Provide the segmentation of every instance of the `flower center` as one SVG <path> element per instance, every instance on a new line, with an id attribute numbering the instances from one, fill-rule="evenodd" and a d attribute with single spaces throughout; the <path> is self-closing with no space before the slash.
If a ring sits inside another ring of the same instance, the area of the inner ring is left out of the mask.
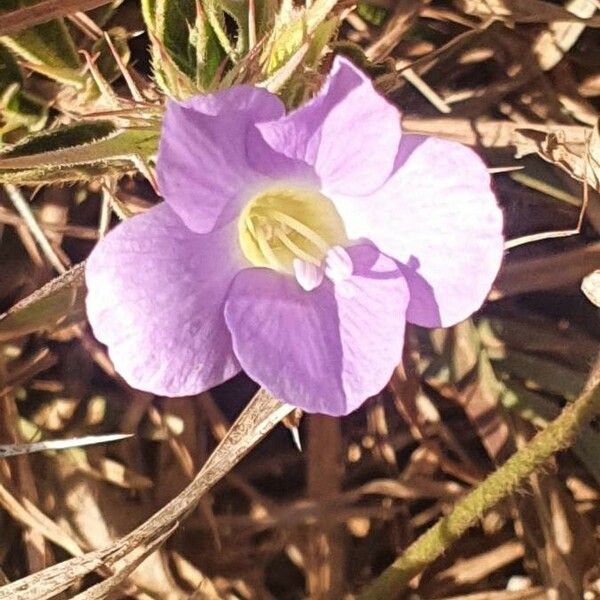
<path id="1" fill-rule="evenodd" d="M 347 238 L 342 220 L 331 201 L 318 192 L 304 188 L 272 187 L 257 194 L 250 199 L 243 210 L 238 223 L 239 239 L 243 253 L 252 264 L 259 267 L 267 267 L 280 272 L 295 273 L 294 264 L 300 262 L 319 268 L 331 247 L 347 244 Z"/>

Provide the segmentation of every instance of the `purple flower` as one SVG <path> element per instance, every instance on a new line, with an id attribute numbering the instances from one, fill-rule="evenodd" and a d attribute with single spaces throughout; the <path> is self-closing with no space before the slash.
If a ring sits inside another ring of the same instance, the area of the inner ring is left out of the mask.
<path id="1" fill-rule="evenodd" d="M 465 318 L 481 306 L 499 268 L 503 251 L 502 220 L 484 164 L 474 152 L 458 143 L 401 133 L 398 110 L 376 92 L 368 78 L 345 58 L 337 58 L 321 92 L 303 107 L 286 115 L 280 99 L 262 89 L 245 85 L 167 105 L 157 163 L 158 180 L 165 202 L 115 228 L 93 251 L 87 266 L 88 316 L 97 338 L 107 345 L 116 368 L 132 386 L 162 395 L 177 396 L 199 393 L 232 377 L 241 369 L 276 396 L 307 411 L 338 415 L 347 414 L 384 387 L 401 358 L 406 321 L 428 327 L 449 326 Z"/>

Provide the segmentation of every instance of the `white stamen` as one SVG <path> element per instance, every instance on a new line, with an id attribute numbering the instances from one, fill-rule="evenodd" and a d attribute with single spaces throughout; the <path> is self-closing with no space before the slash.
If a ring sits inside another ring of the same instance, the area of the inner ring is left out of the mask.
<path id="1" fill-rule="evenodd" d="M 265 258 L 274 269 L 282 269 L 283 271 L 283 266 L 275 254 L 265 238 L 262 234 L 261 230 L 256 240 L 262 253 Z"/>
<path id="2" fill-rule="evenodd" d="M 311 263 L 295 258 L 293 261 L 293 269 L 296 280 L 301 287 L 306 291 L 312 291 L 320 285 L 323 279 L 323 270 L 319 267 Z"/>
<path id="3" fill-rule="evenodd" d="M 292 216 L 274 209 L 270 209 L 269 214 L 272 218 L 288 226 L 291 230 L 296 231 L 324 252 L 327 250 L 328 246 L 327 242 L 315 231 L 303 223 L 299 221 Z"/>
<path id="4" fill-rule="evenodd" d="M 302 260 L 313 264 L 318 267 L 320 265 L 320 261 L 315 258 L 308 253 L 303 250 L 292 241 L 285 233 L 281 232 L 277 232 L 276 235 L 279 240 L 298 258 Z"/>
<path id="5" fill-rule="evenodd" d="M 328 278 L 335 283 L 341 282 L 349 278 L 352 274 L 353 270 L 353 266 L 351 258 L 346 250 L 341 246 L 337 245 L 330 248 L 327 253 L 325 259 L 325 273 Z"/>

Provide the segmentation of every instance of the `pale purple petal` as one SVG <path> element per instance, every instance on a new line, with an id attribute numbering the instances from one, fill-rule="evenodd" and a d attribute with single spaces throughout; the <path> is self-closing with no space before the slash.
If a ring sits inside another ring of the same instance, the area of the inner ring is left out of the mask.
<path id="1" fill-rule="evenodd" d="M 381 188 L 368 197 L 333 197 L 351 238 L 368 238 L 381 250 L 404 265 L 403 270 L 410 287 L 411 298 L 407 314 L 408 321 L 427 327 L 449 326 L 466 318 L 482 305 L 498 272 L 503 255 L 502 214 L 490 186 L 490 178 L 484 164 L 474 151 L 455 142 L 404 134 L 397 159 L 395 172 Z"/>
<path id="2" fill-rule="evenodd" d="M 239 210 L 244 194 L 253 181 L 260 177 L 247 162 L 247 139 L 256 122 L 280 118 L 284 113 L 284 106 L 277 97 L 262 89 L 244 85 L 228 89 L 214 94 L 194 97 L 184 102 L 169 101 L 165 112 L 157 162 L 157 174 L 160 190 L 165 199 L 191 230 L 201 233 L 207 232 L 233 218 Z"/>
<path id="3" fill-rule="evenodd" d="M 348 414 L 384 387 L 401 358 L 405 323 L 404 314 L 408 301 L 408 287 L 395 262 L 378 252 L 373 246 L 365 244 L 347 249 L 353 263 L 353 274 L 342 283 L 346 289 L 341 295 L 337 286 L 326 280 L 317 288 L 309 292 L 304 291 L 293 277 L 285 276 L 268 269 L 250 269 L 240 272 L 233 281 L 225 306 L 225 317 L 232 334 L 234 349 L 242 366 L 249 376 L 283 400 L 308 411 L 336 415 Z"/>
<path id="4" fill-rule="evenodd" d="M 322 189 L 326 196 L 330 192 L 361 194 L 368 193 L 382 184 L 391 173 L 400 138 L 400 124 L 398 110 L 374 90 L 371 80 L 348 60 L 337 56 L 330 74 L 321 90 L 314 99 L 282 119 L 256 125 L 268 145 L 281 155 L 300 160 L 313 166 L 322 183 Z M 253 154 L 261 169 L 268 168 L 269 162 L 260 149 Z M 274 162 L 269 174 L 284 174 L 285 165 Z"/>
<path id="5" fill-rule="evenodd" d="M 160 395 L 179 396 L 198 393 L 222 382 L 236 374 L 241 369 L 232 351 L 231 338 L 223 316 L 224 297 L 231 280 L 244 261 L 234 245 L 236 238 L 231 226 L 203 235 L 192 233 L 166 203 L 121 224 L 98 243 L 87 262 L 86 271 L 88 317 L 96 338 L 105 344 L 116 369 L 131 386 Z"/>

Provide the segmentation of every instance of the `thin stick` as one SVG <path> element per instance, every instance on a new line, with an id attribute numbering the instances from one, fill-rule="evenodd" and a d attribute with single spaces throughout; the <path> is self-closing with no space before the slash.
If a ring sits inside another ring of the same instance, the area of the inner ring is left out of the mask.
<path id="1" fill-rule="evenodd" d="M 451 513 L 438 521 L 434 526 L 421 536 L 389 567 L 363 590 L 356 600 L 389 600 L 397 597 L 414 576 L 418 574 L 441 555 L 490 509 L 515 491 L 523 481 L 543 465 L 553 454 L 570 446 L 583 426 L 600 413 L 600 381 L 596 381 L 592 388 L 587 390 L 574 402 L 565 407 L 560 415 L 525 446 L 515 453 L 511 458 L 456 504 Z"/>
<path id="2" fill-rule="evenodd" d="M 400 74 L 419 91 L 438 111 L 444 114 L 448 114 L 452 112 L 451 108 L 437 92 L 410 67 L 406 67 L 402 60 L 397 63 L 397 69 L 403 69 Z"/>
<path id="3" fill-rule="evenodd" d="M 90 552 L 85 555 L 57 564 L 0 588 L 0 600 L 48 600 L 67 588 L 80 578 L 98 568 L 112 568 L 122 559 L 140 547 L 151 543 L 185 517 L 196 505 L 205 493 L 240 461 L 242 457 L 280 421 L 294 409 L 273 397 L 269 392 L 261 389 L 248 404 L 193 480 L 181 493 L 140 526 L 107 548 Z"/>
<path id="4" fill-rule="evenodd" d="M 41 227 L 35 218 L 28 203 L 18 188 L 10 184 L 5 184 L 5 188 L 9 197 L 15 208 L 22 218 L 44 255 L 57 272 L 61 274 L 65 273 L 67 269 L 60 260 Z"/>
<path id="5" fill-rule="evenodd" d="M 575 229 L 551 231 L 528 235 L 506 241 L 504 246 L 506 251 L 516 247 L 530 243 L 548 239 L 567 237 L 580 234 L 581 229 L 589 201 L 589 191 L 587 174 L 587 170 L 589 159 L 589 141 L 586 142 L 586 154 L 585 169 L 583 183 L 583 197 L 577 223 Z"/>
<path id="6" fill-rule="evenodd" d="M 51 20 L 55 18 L 80 11 L 90 10 L 109 3 L 113 0 L 44 0 L 39 3 L 9 12 L 0 16 L 0 35 L 15 33 L 19 31 Z"/>
<path id="7" fill-rule="evenodd" d="M 144 97 L 123 61 L 121 57 L 116 49 L 110 36 L 107 32 L 104 32 L 104 37 L 110 50 L 121 73 L 132 97 L 137 102 L 144 102 Z"/>

